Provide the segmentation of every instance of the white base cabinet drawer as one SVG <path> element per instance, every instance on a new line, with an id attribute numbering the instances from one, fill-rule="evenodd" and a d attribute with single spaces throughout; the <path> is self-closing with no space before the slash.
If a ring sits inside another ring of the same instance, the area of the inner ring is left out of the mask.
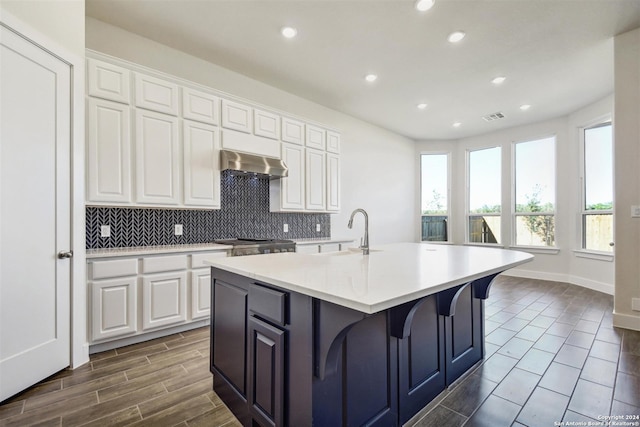
<path id="1" fill-rule="evenodd" d="M 96 261 L 90 263 L 91 268 L 90 269 L 91 278 L 94 280 L 119 277 L 124 276 L 135 276 L 138 272 L 138 259 L 117 259 L 115 260 Z"/>
<path id="2" fill-rule="evenodd" d="M 116 279 L 96 281 L 91 284 L 91 332 L 93 341 L 109 338 L 113 338 L 135 333 L 137 329 L 137 303 L 136 299 L 137 289 L 137 276 Z"/>
<path id="3" fill-rule="evenodd" d="M 144 330 L 185 322 L 187 319 L 187 303 L 186 299 L 187 281 L 187 271 L 181 271 L 175 272 L 143 276 L 142 283 L 143 304 L 142 311 L 142 326 Z"/>
<path id="4" fill-rule="evenodd" d="M 202 268 L 204 269 L 193 270 L 191 273 L 191 319 L 194 320 L 204 318 L 208 318 L 210 314 L 211 288 L 211 277 L 210 268 Z"/>

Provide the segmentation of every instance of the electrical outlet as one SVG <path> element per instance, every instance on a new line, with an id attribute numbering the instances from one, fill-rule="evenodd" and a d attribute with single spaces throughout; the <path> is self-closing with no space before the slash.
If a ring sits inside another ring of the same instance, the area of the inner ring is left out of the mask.
<path id="1" fill-rule="evenodd" d="M 283 226 L 283 231 L 284 233 L 288 233 L 289 229 L 288 224 L 285 223 Z"/>
<path id="2" fill-rule="evenodd" d="M 632 205 L 631 208 L 631 217 L 634 218 L 640 218 L 640 206 L 636 205 Z"/>
<path id="3" fill-rule="evenodd" d="M 183 225 L 181 224 L 175 224 L 174 229 L 174 235 L 179 236 L 183 235 Z"/>
<path id="4" fill-rule="evenodd" d="M 632 298 L 632 310 L 636 311 L 640 311 L 640 298 Z"/>
<path id="5" fill-rule="evenodd" d="M 316 224 L 316 232 L 320 232 L 321 230 L 321 226 L 320 224 Z"/>
<path id="6" fill-rule="evenodd" d="M 104 238 L 106 238 L 110 237 L 110 225 L 101 225 L 100 228 L 100 236 Z"/>

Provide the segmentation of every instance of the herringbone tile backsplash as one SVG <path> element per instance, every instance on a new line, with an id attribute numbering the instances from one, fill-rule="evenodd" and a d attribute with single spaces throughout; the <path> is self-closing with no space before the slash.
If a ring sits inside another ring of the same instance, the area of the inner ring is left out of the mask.
<path id="1" fill-rule="evenodd" d="M 221 176 L 221 209 L 217 210 L 134 208 L 106 207 L 86 207 L 86 249 L 92 249 L 207 243 L 220 239 L 243 237 L 254 238 L 295 239 L 310 238 L 330 238 L 330 215 L 323 213 L 314 214 L 304 213 L 269 213 L 269 182 L 267 178 L 237 175 L 225 170 Z M 100 225 L 110 225 L 111 235 L 108 239 L 100 237 Z M 183 224 L 183 236 L 174 236 L 174 224 Z M 284 223 L 288 224 L 289 233 L 282 232 Z M 321 224 L 321 232 L 316 232 L 316 224 Z"/>

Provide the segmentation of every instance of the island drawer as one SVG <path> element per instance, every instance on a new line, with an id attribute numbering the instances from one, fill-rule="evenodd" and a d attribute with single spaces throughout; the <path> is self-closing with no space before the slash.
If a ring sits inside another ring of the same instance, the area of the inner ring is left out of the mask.
<path id="1" fill-rule="evenodd" d="M 286 306 L 287 294 L 267 287 L 256 284 L 251 284 L 249 291 L 249 307 L 250 311 L 265 319 L 280 325 L 284 326 L 286 322 Z"/>

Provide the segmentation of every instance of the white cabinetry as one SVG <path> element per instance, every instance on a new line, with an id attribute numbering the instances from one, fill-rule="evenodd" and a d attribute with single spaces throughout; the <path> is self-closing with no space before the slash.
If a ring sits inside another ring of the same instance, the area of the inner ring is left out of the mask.
<path id="1" fill-rule="evenodd" d="M 191 284 L 190 288 L 191 296 L 191 319 L 195 320 L 209 317 L 210 313 L 211 297 L 211 286 L 210 275 L 211 269 L 203 262 L 208 259 L 226 257 L 226 252 L 216 252 L 212 253 L 198 253 L 191 256 L 192 261 L 191 266 Z"/>
<path id="2" fill-rule="evenodd" d="M 143 315 L 143 329 L 146 330 L 157 327 L 170 325 L 183 322 L 187 320 L 187 303 L 186 299 L 187 281 L 187 275 L 186 271 L 175 271 L 166 273 L 154 274 L 143 277 L 143 307 L 142 311 Z"/>
<path id="3" fill-rule="evenodd" d="M 131 153 L 130 132 L 130 108 L 126 105 L 100 99 L 90 98 L 88 104 L 87 176 L 88 182 L 88 201 L 95 202 L 112 202 L 127 203 L 131 201 L 131 168 L 130 157 Z"/>
<path id="4" fill-rule="evenodd" d="M 256 135 L 278 140 L 280 137 L 280 118 L 278 115 L 265 111 L 257 109 L 254 109 L 254 134 Z"/>
<path id="5" fill-rule="evenodd" d="M 122 67 L 94 59 L 87 60 L 88 84 L 88 94 L 92 96 L 115 101 L 126 104 L 130 104 L 130 71 Z"/>
<path id="6" fill-rule="evenodd" d="M 306 127 L 306 146 L 310 148 L 321 150 L 325 150 L 326 146 L 326 131 L 319 127 L 307 124 Z"/>
<path id="7" fill-rule="evenodd" d="M 326 206 L 326 152 L 312 149 L 306 149 L 305 174 L 305 178 L 306 184 L 305 188 L 306 196 L 306 201 L 305 206 L 307 210 L 314 211 L 324 211 Z"/>
<path id="8" fill-rule="evenodd" d="M 270 181 L 270 209 L 275 212 L 280 211 L 303 211 L 305 208 L 305 149 L 303 146 L 289 143 L 282 143 L 282 159 L 287 166 L 288 170 L 288 176 L 279 180 L 274 180 Z"/>
<path id="9" fill-rule="evenodd" d="M 304 145 L 305 141 L 305 128 L 303 122 L 286 117 L 282 117 L 282 141 L 300 145 Z"/>
<path id="10" fill-rule="evenodd" d="M 326 151 L 329 152 L 339 154 L 340 152 L 340 134 L 336 132 L 330 131 L 326 131 L 326 144 L 327 142 Z"/>
<path id="11" fill-rule="evenodd" d="M 326 211 L 340 211 L 340 156 L 333 153 L 327 153 L 326 156 L 327 174 L 326 181 L 327 185 L 326 188 L 327 192 L 326 201 Z"/>
<path id="12" fill-rule="evenodd" d="M 177 118 L 163 114 L 137 109 L 136 114 L 136 191 L 136 199 L 139 204 L 159 204 L 176 205 L 180 203 L 179 180 L 180 167 L 179 158 L 178 122 Z"/>
<path id="13" fill-rule="evenodd" d="M 167 81 L 139 73 L 135 73 L 135 106 L 176 116 L 178 112 L 178 87 L 177 85 Z"/>
<path id="14" fill-rule="evenodd" d="M 137 332 L 137 304 L 136 300 L 137 282 L 137 260 L 128 259 L 126 260 L 104 261 L 94 262 L 88 270 L 90 279 L 89 284 L 89 294 L 91 299 L 90 328 L 92 341 L 129 335 Z"/>
<path id="15" fill-rule="evenodd" d="M 184 204 L 188 206 L 202 206 L 214 208 L 220 208 L 220 196 L 219 141 L 217 128 L 201 123 L 185 120 L 183 133 L 184 149 Z"/>
<path id="16" fill-rule="evenodd" d="M 189 88 L 185 87 L 182 90 L 183 107 L 182 114 L 184 118 L 217 126 L 219 123 L 219 98 L 215 96 Z"/>
<path id="17" fill-rule="evenodd" d="M 247 105 L 223 99 L 222 102 L 222 126 L 228 129 L 236 130 L 242 132 L 251 133 L 252 129 L 252 108 Z"/>

